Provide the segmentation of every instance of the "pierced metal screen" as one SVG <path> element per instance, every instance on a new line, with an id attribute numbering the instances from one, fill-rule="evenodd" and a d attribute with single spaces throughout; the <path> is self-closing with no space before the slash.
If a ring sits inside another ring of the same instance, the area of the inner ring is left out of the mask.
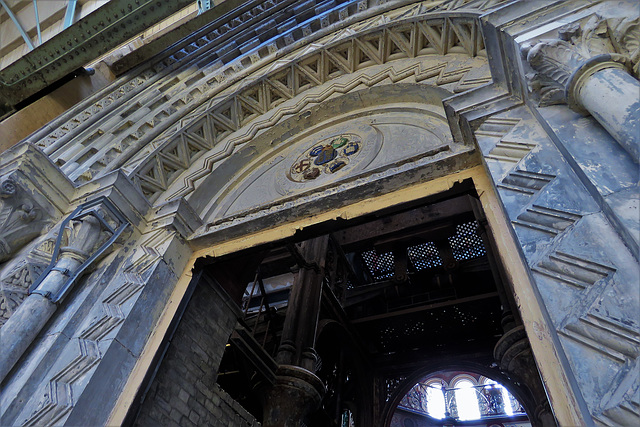
<path id="1" fill-rule="evenodd" d="M 429 242 L 407 248 L 407 252 L 410 260 L 415 269 L 418 271 L 428 268 L 438 267 L 442 265 L 442 261 L 438 251 L 433 242 Z"/>
<path id="2" fill-rule="evenodd" d="M 486 250 L 480 237 L 477 232 L 477 221 L 473 221 L 462 224 L 456 226 L 456 235 L 448 238 L 450 245 L 452 249 L 453 255 L 456 260 L 467 260 L 480 257 L 486 254 Z"/>
<path id="3" fill-rule="evenodd" d="M 360 253 L 371 274 L 376 281 L 393 278 L 394 274 L 394 256 L 392 252 L 388 252 L 383 254 L 378 254 L 374 249 Z"/>

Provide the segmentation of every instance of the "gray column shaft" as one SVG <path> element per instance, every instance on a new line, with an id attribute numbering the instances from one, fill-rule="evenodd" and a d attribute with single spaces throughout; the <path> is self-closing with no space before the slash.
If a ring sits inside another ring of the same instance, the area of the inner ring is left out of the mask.
<path id="1" fill-rule="evenodd" d="M 2 381 L 20 358 L 56 310 L 56 305 L 43 296 L 37 294 L 33 294 L 26 298 L 16 311 L 10 317 L 0 330 L 0 342 L 1 346 L 0 355 L 0 381 Z"/>
<path id="2" fill-rule="evenodd" d="M 585 79 L 578 91 L 577 97 L 579 102 L 613 137 L 633 158 L 637 163 L 640 156 L 640 82 L 622 68 L 606 68 L 596 72 Z"/>

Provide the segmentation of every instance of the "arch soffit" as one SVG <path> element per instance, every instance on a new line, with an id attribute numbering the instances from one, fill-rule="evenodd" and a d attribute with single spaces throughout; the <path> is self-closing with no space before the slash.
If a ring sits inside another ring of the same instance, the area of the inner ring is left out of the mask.
<path id="1" fill-rule="evenodd" d="M 488 67 L 480 67 L 486 63 L 483 40 L 476 16 L 471 14 L 440 14 L 434 15 L 413 16 L 392 21 L 381 19 L 382 24 L 370 26 L 354 34 L 344 30 L 306 48 L 257 72 L 249 78 L 250 83 L 243 86 L 236 85 L 200 107 L 182 120 L 185 125 L 175 133 L 154 144 L 158 149 L 152 154 L 142 152 L 127 165 L 135 182 L 150 200 L 160 202 L 190 195 L 198 184 L 198 180 L 210 173 L 217 163 L 231 155 L 235 149 L 275 124 L 333 96 L 385 82 L 413 81 L 447 88 L 453 92 L 460 92 L 491 82 Z M 464 63 L 463 58 L 476 58 L 474 63 Z M 197 166 L 186 169 L 198 159 Z M 366 71 L 378 71 L 369 75 Z M 404 68 L 393 67 L 403 64 Z"/>

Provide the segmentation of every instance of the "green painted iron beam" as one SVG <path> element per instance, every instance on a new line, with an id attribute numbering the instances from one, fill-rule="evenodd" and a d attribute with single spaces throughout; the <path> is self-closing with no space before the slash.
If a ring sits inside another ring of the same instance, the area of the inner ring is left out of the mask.
<path id="1" fill-rule="evenodd" d="M 194 0 L 113 0 L 81 19 L 49 40 L 26 54 L 21 58 L 0 71 L 0 116 L 12 110 L 15 105 L 80 68 L 165 18 L 194 2 Z"/>

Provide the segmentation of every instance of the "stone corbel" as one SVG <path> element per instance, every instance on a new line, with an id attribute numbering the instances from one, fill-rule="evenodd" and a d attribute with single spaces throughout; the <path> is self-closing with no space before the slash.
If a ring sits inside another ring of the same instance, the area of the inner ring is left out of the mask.
<path id="1" fill-rule="evenodd" d="M 8 260 L 29 242 L 41 234 L 51 225 L 58 221 L 68 209 L 70 200 L 74 193 L 74 186 L 55 164 L 40 150 L 29 144 L 19 144 L 0 154 L 0 263 Z"/>

